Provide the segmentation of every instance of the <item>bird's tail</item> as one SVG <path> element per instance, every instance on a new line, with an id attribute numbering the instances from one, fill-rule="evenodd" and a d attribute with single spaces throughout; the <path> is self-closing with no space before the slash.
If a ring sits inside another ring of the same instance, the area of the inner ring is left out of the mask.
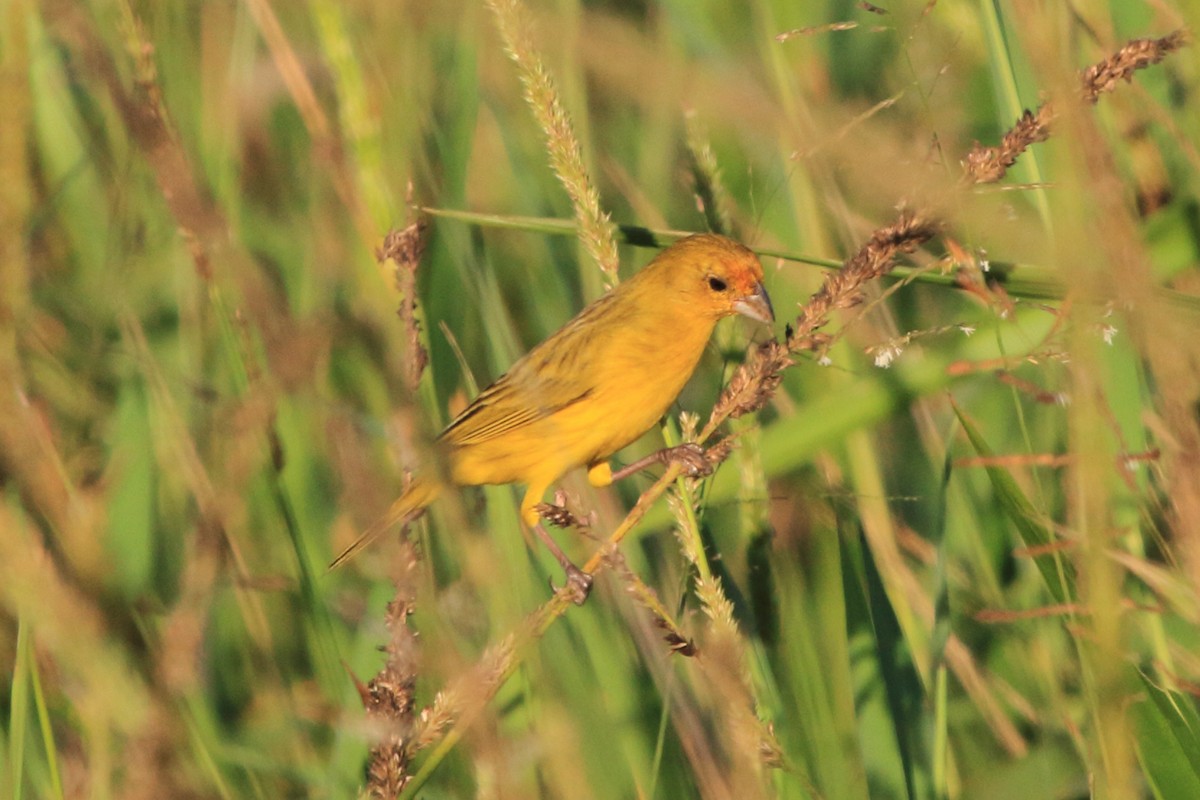
<path id="1" fill-rule="evenodd" d="M 417 477 L 381 518 L 364 531 L 355 541 L 339 554 L 329 566 L 329 570 L 336 569 L 357 554 L 371 543 L 380 535 L 395 525 L 406 521 L 428 506 L 440 492 L 440 485 L 435 482 Z"/>

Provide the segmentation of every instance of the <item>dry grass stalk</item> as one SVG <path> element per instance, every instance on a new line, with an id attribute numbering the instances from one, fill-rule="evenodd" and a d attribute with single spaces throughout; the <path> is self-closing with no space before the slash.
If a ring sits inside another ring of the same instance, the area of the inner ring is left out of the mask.
<path id="1" fill-rule="evenodd" d="M 709 685 L 701 693 L 711 700 L 718 719 L 714 729 L 729 733 L 728 737 L 716 736 L 709 746 L 717 748 L 724 742 L 734 767 L 727 776 L 732 784 L 731 796 L 750 797 L 763 795 L 761 766 L 777 766 L 781 761 L 781 751 L 770 729 L 755 714 L 756 700 L 747 667 L 747 657 L 743 639 L 735 619 L 733 606 L 721 588 L 720 580 L 711 574 L 703 554 L 699 552 L 700 538 L 694 528 L 694 515 L 698 510 L 692 490 L 699 481 L 687 479 L 687 490 L 670 493 L 668 501 L 677 522 L 676 534 L 685 556 L 699 571 L 694 588 L 709 622 L 705 632 L 705 645 L 700 649 L 664 608 L 655 592 L 629 570 L 622 555 L 615 548 L 608 552 L 605 562 L 622 580 L 629 595 L 652 614 L 655 625 L 664 632 L 664 638 L 671 652 L 692 657 Z M 731 450 L 731 439 L 726 438 L 709 450 L 718 461 L 726 458 Z"/>
<path id="2" fill-rule="evenodd" d="M 583 529 L 588 527 L 588 522 L 580 518 L 564 505 L 560 504 L 543 503 L 536 504 L 535 509 L 542 518 L 555 527 L 564 529 L 571 528 Z"/>
<path id="3" fill-rule="evenodd" d="M 716 689 L 713 693 L 715 707 L 730 737 L 730 753 L 736 765 L 734 776 L 741 790 L 738 796 L 751 796 L 753 790 L 760 789 L 761 768 L 778 766 L 782 762 L 781 750 L 770 729 L 757 715 L 755 694 L 749 672 L 745 639 L 734 618 L 734 606 L 724 593 L 719 577 L 709 575 L 696 578 L 695 591 L 709 623 L 698 662 Z"/>
<path id="4" fill-rule="evenodd" d="M 859 23 L 855 21 L 842 21 L 816 26 L 808 26 L 787 31 L 775 35 L 775 42 L 784 43 L 794 38 L 805 36 L 812 36 L 820 34 L 853 30 L 859 27 Z"/>
<path id="5" fill-rule="evenodd" d="M 359 187 L 356 182 L 338 134 L 321 104 L 310 76 L 268 0 L 248 0 L 246 7 L 268 50 L 284 85 L 313 140 L 313 154 L 326 164 L 332 185 L 352 218 L 363 242 L 371 242 L 376 238 L 378 230 L 370 218 Z"/>
<path id="6" fill-rule="evenodd" d="M 588 174 L 578 139 L 549 72 L 533 44 L 530 27 L 521 0 L 488 0 L 489 7 L 493 10 L 506 51 L 517 67 L 525 92 L 525 98 L 545 135 L 552 168 L 566 190 L 572 202 L 579 227 L 579 236 L 588 252 L 612 283 L 618 280 L 618 258 L 615 240 L 615 226 L 600 206 L 599 195 Z"/>
<path id="7" fill-rule="evenodd" d="M 730 208 L 731 201 L 722 181 L 719 166 L 705 130 L 694 113 L 689 112 L 685 118 L 686 142 L 694 193 L 699 209 L 704 216 L 709 231 L 729 236 L 735 236 Z"/>
<path id="8" fill-rule="evenodd" d="M 999 145 L 992 147 L 975 146 L 964 160 L 965 177 L 968 183 L 981 184 L 999 181 L 1027 148 L 1036 143 L 1047 140 L 1050 135 L 1050 122 L 1054 116 L 1052 106 L 1048 103 L 1041 106 L 1036 113 L 1027 109 L 1010 130 L 1005 133 Z"/>
<path id="9" fill-rule="evenodd" d="M 395 582 L 396 595 L 388 604 L 386 622 L 390 637 L 385 649 L 387 658 L 384 667 L 360 691 L 368 719 L 378 730 L 380 738 L 371 748 L 368 762 L 367 793 L 372 798 L 395 798 L 411 778 L 408 768 L 413 750 L 415 722 L 414 718 L 415 690 L 419 659 L 416 634 L 408 627 L 407 619 L 415 604 L 419 565 L 415 547 L 410 543 L 404 543 L 400 573 Z"/>
<path id="10" fill-rule="evenodd" d="M 407 620 L 415 606 L 419 576 L 419 557 L 415 544 L 406 540 L 401 551 L 398 573 L 394 580 L 396 593 L 388 605 L 385 623 L 390 634 L 385 665 L 367 685 L 360 688 L 368 720 L 378 726 L 381 738 L 371 748 L 368 764 L 367 794 L 377 798 L 392 798 L 398 795 L 412 778 L 408 766 L 417 744 L 414 695 L 419 661 L 416 634 L 408 627 Z M 398 313 L 405 330 L 404 374 L 409 390 L 414 391 L 428 363 L 428 353 L 421 340 L 420 326 L 416 316 L 416 273 L 427 243 L 428 219 L 421 217 L 402 229 L 389 231 L 375 255 L 380 264 L 390 261 L 394 264 L 395 283 L 401 299 Z"/>
<path id="11" fill-rule="evenodd" d="M 1087 68 L 1081 74 L 1083 97 L 1089 104 L 1097 102 L 1101 94 L 1112 91 L 1120 81 L 1130 81 L 1137 71 L 1160 62 L 1168 55 L 1188 45 L 1191 37 L 1187 31 L 1180 29 L 1158 39 L 1137 39 L 1131 41 L 1110 57 Z"/>
<path id="12" fill-rule="evenodd" d="M 1086 103 L 1095 104 L 1102 94 L 1112 91 L 1122 81 L 1130 81 L 1135 71 L 1160 62 L 1168 55 L 1186 45 L 1191 37 L 1184 31 L 1178 30 L 1158 39 L 1139 39 L 1131 41 L 1111 56 L 1088 67 L 1080 73 L 1080 96 Z M 975 146 L 964 161 L 964 177 L 967 182 L 976 184 L 996 182 L 1002 178 L 1017 159 L 1029 146 L 1046 140 L 1050 134 L 1050 126 L 1056 115 L 1054 105 L 1048 102 L 1041 105 L 1036 112 L 1026 110 L 1014 126 L 1003 136 L 1000 144 L 993 147 Z"/>
<path id="13" fill-rule="evenodd" d="M 392 261 L 395 266 L 394 272 L 395 284 L 400 297 L 398 313 L 405 330 L 405 376 L 410 392 L 415 389 L 428 363 L 428 353 L 421 340 L 421 328 L 416 316 L 417 301 L 416 273 L 427 242 L 428 219 L 423 216 L 401 230 L 391 230 L 384 239 L 384 243 L 376 252 L 376 258 L 381 263 Z"/>
<path id="14" fill-rule="evenodd" d="M 518 650 L 541 633 L 536 614 L 528 618 L 520 635 L 510 634 L 487 649 L 477 665 L 437 694 L 432 705 L 421 713 L 420 723 L 415 732 L 414 750 L 423 749 L 437 742 L 453 727 L 468 723 L 489 701 L 515 668 Z M 561 603 L 564 612 L 570 601 L 563 599 Z M 552 605 L 557 601 L 557 597 L 547 605 Z"/>
<path id="15" fill-rule="evenodd" d="M 526 618 L 521 627 L 487 649 L 476 666 L 459 677 L 437 695 L 432 706 L 422 712 L 415 749 L 424 749 L 444 738 L 456 739 L 473 718 L 491 699 L 520 663 L 524 650 L 541 637 L 572 605 L 568 591 L 561 591 Z M 596 574 L 608 563 L 620 542 L 641 520 L 654 502 L 681 475 L 682 465 L 673 462 L 648 491 L 643 495 L 610 536 L 608 540 L 581 568 L 585 573 Z"/>
<path id="16" fill-rule="evenodd" d="M 613 551 L 605 561 L 624 585 L 626 594 L 637 603 L 650 612 L 654 625 L 663 633 L 663 638 L 671 652 L 690 657 L 697 654 L 696 644 L 667 610 L 655 591 L 630 569 L 623 555 L 618 551 Z"/>
<path id="17" fill-rule="evenodd" d="M 894 223 L 877 229 L 855 255 L 846 261 L 842 269 L 829 275 L 820 289 L 815 293 L 796 319 L 794 327 L 788 330 L 785 342 L 790 353 L 822 350 L 827 340 L 818 330 L 828 324 L 832 311 L 852 308 L 862 303 L 864 298 L 862 290 L 867 284 L 889 273 L 894 268 L 897 256 L 913 252 L 935 235 L 939 226 L 928 216 L 919 212 L 904 212 Z"/>
<path id="18" fill-rule="evenodd" d="M 1030 381 L 1020 378 L 1008 370 L 1002 369 L 994 371 L 994 376 L 999 382 L 1010 386 L 1027 396 L 1034 402 L 1047 405 L 1067 405 L 1070 397 L 1061 392 L 1055 392 L 1047 390 Z"/>
<path id="19" fill-rule="evenodd" d="M 164 199 L 177 223 L 192 256 L 198 273 L 207 281 L 213 277 L 211 260 L 215 243 L 233 240 L 224 220 L 196 183 L 189 163 L 170 122 L 159 91 L 151 55 L 153 47 L 141 37 L 141 28 L 132 17 L 124 24 L 127 46 L 136 61 L 138 80 L 132 92 L 125 87 L 118 67 L 85 11 L 73 4 L 54 0 L 48 4 L 47 15 L 53 32 L 79 54 L 90 70 L 105 86 L 129 134 L 151 167 Z"/>
<path id="20" fill-rule="evenodd" d="M 697 490 L 700 480 L 691 478 L 683 480 L 668 497 L 668 503 L 676 522 L 676 538 L 685 557 L 696 570 L 694 591 L 708 622 L 704 634 L 704 647 L 696 662 L 713 689 L 703 693 L 713 699 L 713 707 L 719 719 L 717 729 L 730 733 L 725 741 L 733 767 L 730 778 L 739 797 L 759 796 L 762 792 L 761 766 L 776 764 L 779 750 L 767 726 L 756 715 L 757 700 L 749 672 L 745 641 L 734 617 L 734 607 L 708 563 L 699 529 L 700 506 Z M 732 437 L 726 437 L 713 446 L 705 455 L 715 466 L 732 452 Z M 685 437 L 694 436 L 696 419 L 688 414 L 681 424 Z"/>

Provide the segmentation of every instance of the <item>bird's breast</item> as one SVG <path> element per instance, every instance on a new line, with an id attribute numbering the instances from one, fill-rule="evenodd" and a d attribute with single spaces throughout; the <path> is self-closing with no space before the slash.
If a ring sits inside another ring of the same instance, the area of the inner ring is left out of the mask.
<path id="1" fill-rule="evenodd" d="M 590 416 L 598 422 L 591 460 L 606 457 L 637 439 L 657 422 L 676 399 L 693 373 L 706 345 L 711 330 L 710 325 L 699 331 L 682 331 L 675 329 L 643 331 L 627 331 L 625 336 L 614 343 L 608 359 L 597 368 L 590 410 L 576 409 L 582 417 Z"/>

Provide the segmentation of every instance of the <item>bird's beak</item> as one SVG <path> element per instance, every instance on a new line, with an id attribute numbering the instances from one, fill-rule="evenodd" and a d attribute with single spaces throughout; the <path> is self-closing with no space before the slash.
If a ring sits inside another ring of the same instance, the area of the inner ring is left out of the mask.
<path id="1" fill-rule="evenodd" d="M 774 322 L 774 315 L 772 305 L 764 286 L 759 282 L 755 282 L 754 291 L 733 302 L 733 309 L 738 313 L 755 320 L 769 325 Z"/>

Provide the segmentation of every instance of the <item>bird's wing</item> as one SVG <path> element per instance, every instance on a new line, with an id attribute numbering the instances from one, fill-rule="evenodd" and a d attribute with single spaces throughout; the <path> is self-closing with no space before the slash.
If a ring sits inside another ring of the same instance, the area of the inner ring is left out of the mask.
<path id="1" fill-rule="evenodd" d="M 481 443 L 496 438 L 543 419 L 586 398 L 591 392 L 591 387 L 573 382 L 551 381 L 540 375 L 531 381 L 521 380 L 510 372 L 502 377 L 482 394 L 449 425 L 441 435 L 444 440 L 455 447 Z"/>
<path id="2" fill-rule="evenodd" d="M 597 340 L 594 321 L 607 303 L 601 301 L 588 309 L 522 358 L 503 376 L 481 393 L 443 432 L 441 438 L 452 446 L 463 446 L 484 442 L 544 419 L 587 398 L 595 389 L 594 362 L 601 355 L 605 343 Z"/>

